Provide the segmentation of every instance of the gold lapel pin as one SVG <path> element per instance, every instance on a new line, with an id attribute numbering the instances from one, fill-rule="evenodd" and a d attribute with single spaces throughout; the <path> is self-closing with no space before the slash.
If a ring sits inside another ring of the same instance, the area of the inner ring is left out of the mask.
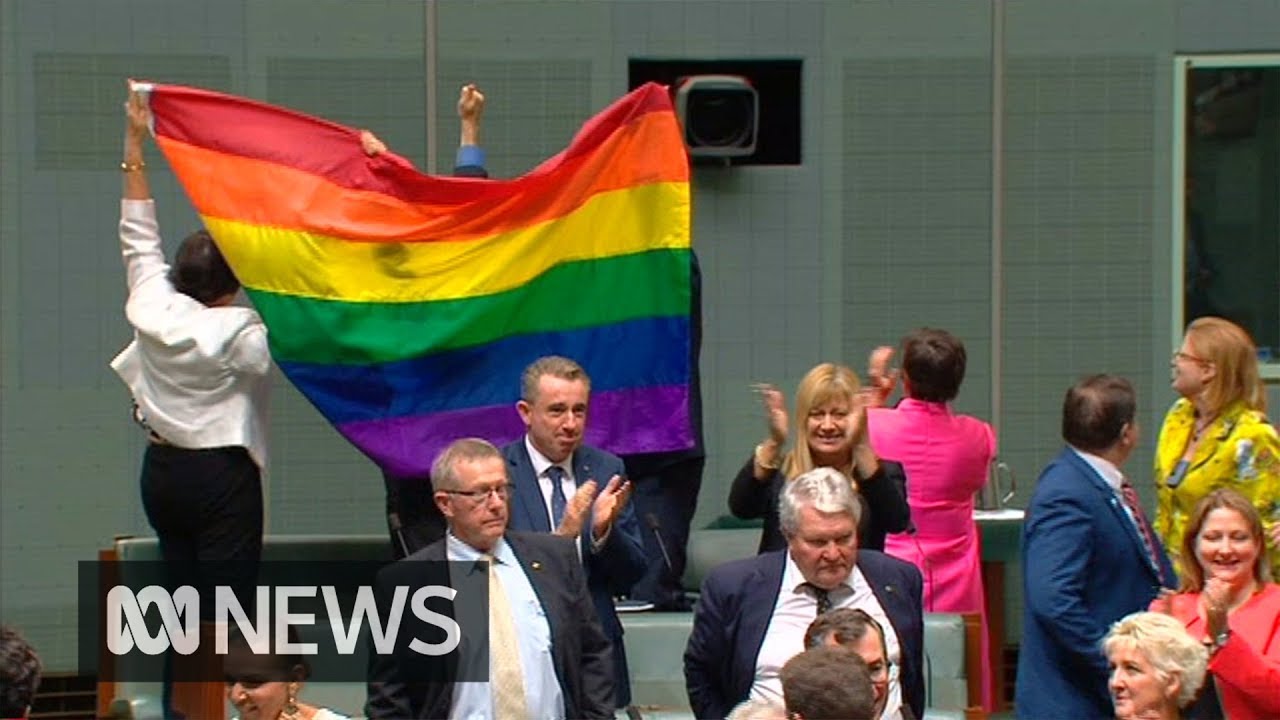
<path id="1" fill-rule="evenodd" d="M 542 571 L 542 563 L 539 561 L 532 561 L 531 566 L 532 570 L 537 571 Z"/>

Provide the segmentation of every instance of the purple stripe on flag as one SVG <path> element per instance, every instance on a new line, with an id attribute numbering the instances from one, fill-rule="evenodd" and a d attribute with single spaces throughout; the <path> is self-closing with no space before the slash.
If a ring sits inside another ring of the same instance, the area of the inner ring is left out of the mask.
<path id="1" fill-rule="evenodd" d="M 514 405 L 472 408 L 421 415 L 340 424 L 338 430 L 390 474 L 408 478 L 427 478 L 435 456 L 451 441 L 465 437 L 481 437 L 501 446 L 522 436 L 524 428 Z M 687 449 L 693 445 L 688 407 L 688 386 L 681 384 L 591 393 L 586 443 L 619 455 Z"/>

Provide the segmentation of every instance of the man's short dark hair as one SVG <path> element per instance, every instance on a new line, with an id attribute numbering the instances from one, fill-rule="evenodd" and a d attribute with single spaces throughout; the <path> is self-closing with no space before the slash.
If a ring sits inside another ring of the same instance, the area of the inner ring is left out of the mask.
<path id="1" fill-rule="evenodd" d="M 186 237 L 180 245 L 169 273 L 170 282 L 177 291 L 207 305 L 239 290 L 240 284 L 208 231 L 201 229 Z"/>
<path id="2" fill-rule="evenodd" d="M 821 647 L 830 638 L 840 645 L 848 646 L 858 642 L 872 629 L 879 635 L 883 649 L 885 642 L 884 631 L 880 624 L 865 611 L 859 608 L 837 608 L 821 614 L 811 623 L 806 631 L 804 643 L 806 648 Z M 884 652 L 887 660 L 888 653 L 885 647 Z"/>
<path id="3" fill-rule="evenodd" d="M 809 649 L 791 658 L 782 668 L 780 675 L 787 713 L 792 717 L 807 720 L 874 720 L 876 710 L 874 693 L 868 669 L 864 661 L 852 650 L 842 647 L 825 646 Z"/>
<path id="4" fill-rule="evenodd" d="M 34 649 L 16 630 L 8 626 L 0 626 L 0 717 L 9 718 L 18 718 L 25 717 L 28 709 L 32 703 L 40 681 L 41 663 Z"/>
<path id="5" fill-rule="evenodd" d="M 1120 438 L 1125 425 L 1134 421 L 1136 410 L 1136 394 L 1132 385 L 1127 379 L 1114 375 L 1098 374 L 1081 379 L 1066 392 L 1063 406 L 1062 433 L 1064 440 L 1070 445 L 1082 451 L 1098 454 L 1114 446 Z"/>
<path id="6" fill-rule="evenodd" d="M 950 402 L 957 396 L 966 371 L 967 356 L 963 342 L 945 330 L 930 328 L 920 328 L 902 339 L 903 370 L 909 381 L 909 393 L 912 398 L 927 402 Z"/>

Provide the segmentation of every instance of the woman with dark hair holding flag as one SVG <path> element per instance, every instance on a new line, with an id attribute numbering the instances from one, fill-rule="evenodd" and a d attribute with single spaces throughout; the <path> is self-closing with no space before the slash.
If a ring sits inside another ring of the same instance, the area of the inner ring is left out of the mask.
<path id="1" fill-rule="evenodd" d="M 266 440 L 270 361 L 265 325 L 254 310 L 232 304 L 241 286 L 207 230 L 197 230 L 181 242 L 171 267 L 164 258 L 142 150 L 143 139 L 150 131 L 151 115 L 144 97 L 132 87 L 125 106 L 127 122 L 121 169 L 124 177 L 119 233 L 128 286 L 126 314 L 135 338 L 110 364 L 132 392 L 134 417 L 148 435 L 141 473 L 141 493 L 146 516 L 157 534 L 168 581 L 175 587 L 188 583 L 209 598 L 215 585 L 234 587 L 245 608 L 251 604 L 262 547 L 263 517 L 261 474 L 267 463 Z"/>

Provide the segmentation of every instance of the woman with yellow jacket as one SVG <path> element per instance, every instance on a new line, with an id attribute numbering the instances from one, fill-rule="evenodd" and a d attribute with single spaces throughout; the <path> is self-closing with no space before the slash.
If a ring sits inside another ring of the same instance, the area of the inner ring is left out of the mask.
<path id="1" fill-rule="evenodd" d="M 1270 565 L 1274 571 L 1280 571 L 1280 440 L 1266 418 L 1265 390 L 1260 379 L 1255 345 L 1243 329 L 1218 317 L 1202 317 L 1189 324 L 1181 346 L 1171 360 L 1172 386 L 1181 396 L 1170 409 L 1161 428 L 1155 458 L 1155 474 L 1158 496 L 1155 530 L 1173 558 L 1177 556 L 1187 520 L 1198 503 L 1213 490 L 1227 486 L 1248 498 L 1262 517 L 1271 538 Z"/>

